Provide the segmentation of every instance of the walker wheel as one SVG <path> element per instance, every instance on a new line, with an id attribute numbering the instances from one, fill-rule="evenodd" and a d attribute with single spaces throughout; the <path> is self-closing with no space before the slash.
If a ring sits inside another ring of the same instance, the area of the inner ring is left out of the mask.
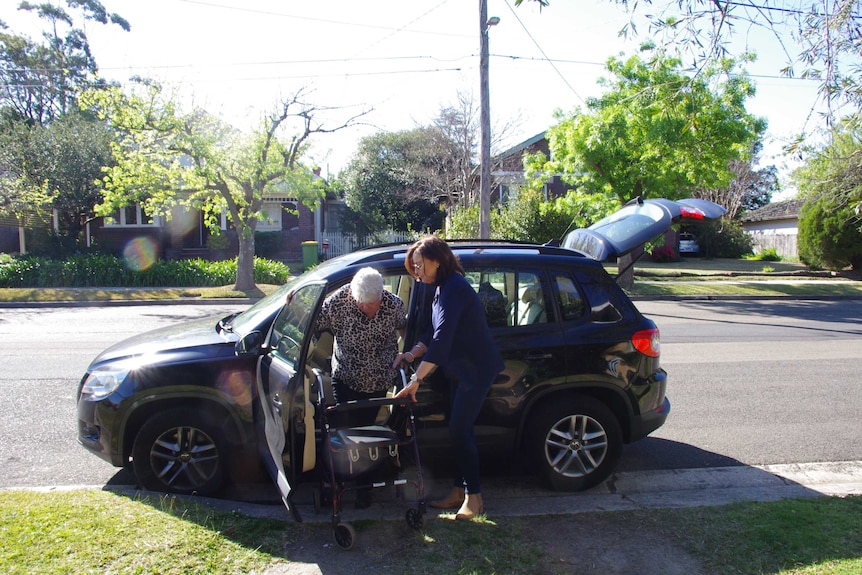
<path id="1" fill-rule="evenodd" d="M 406 521 L 408 525 L 415 530 L 419 530 L 422 528 L 424 520 L 423 515 L 419 509 L 413 508 L 409 508 L 406 513 Z"/>
<path id="2" fill-rule="evenodd" d="M 353 546 L 355 539 L 355 530 L 349 523 L 338 523 L 334 529 L 334 537 L 338 546 L 345 550 L 350 550 Z"/>

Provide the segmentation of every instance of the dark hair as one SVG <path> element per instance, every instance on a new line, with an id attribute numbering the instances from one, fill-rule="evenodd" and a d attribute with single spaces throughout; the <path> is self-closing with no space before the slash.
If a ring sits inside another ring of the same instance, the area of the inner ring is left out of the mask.
<path id="1" fill-rule="evenodd" d="M 408 249 L 405 260 L 405 268 L 412 277 L 415 273 L 412 257 L 415 252 L 424 260 L 430 260 L 439 264 L 435 279 L 435 285 L 440 285 L 453 273 L 464 274 L 464 270 L 458 258 L 452 251 L 445 241 L 434 235 L 426 235 L 419 239 Z"/>

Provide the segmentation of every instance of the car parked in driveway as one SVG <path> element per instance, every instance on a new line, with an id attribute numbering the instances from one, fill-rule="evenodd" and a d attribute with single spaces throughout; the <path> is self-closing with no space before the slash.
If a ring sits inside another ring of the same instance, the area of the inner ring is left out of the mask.
<path id="1" fill-rule="evenodd" d="M 110 347 L 94 359 L 80 383 L 77 404 L 79 441 L 83 446 L 116 466 L 130 465 L 141 485 L 147 489 L 183 493 L 213 494 L 239 470 L 260 458 L 272 475 L 286 502 L 290 504 L 291 486 L 313 477 L 318 470 L 320 433 L 314 427 L 314 387 L 328 376 L 331 338 L 312 330 L 323 299 L 349 281 L 358 269 L 371 265 L 384 276 L 386 288 L 405 301 L 409 323 L 400 345 L 409 350 L 419 334 L 430 302 L 429 289 L 406 273 L 404 262 L 408 244 L 373 247 L 329 260 L 295 278 L 242 313 L 190 322 L 136 336 Z M 588 228 L 571 232 L 559 246 L 496 241 L 455 241 L 450 244 L 485 305 L 487 320 L 507 366 L 491 389 L 475 427 L 481 452 L 503 454 L 526 463 L 554 489 L 581 490 L 603 481 L 613 471 L 624 444 L 641 439 L 662 425 L 668 416 L 667 375 L 660 363 L 659 330 L 653 321 L 643 316 L 599 262 L 627 253 L 665 231 L 676 222 L 718 217 L 724 209 L 703 200 L 638 200 Z M 446 451 L 448 401 L 444 384 L 431 378 L 420 390 L 415 411 L 420 448 L 423 452 Z"/>
<path id="2" fill-rule="evenodd" d="M 684 232 L 680 234 L 678 249 L 679 255 L 688 255 L 697 256 L 699 253 L 699 246 L 695 237 L 694 234 Z"/>

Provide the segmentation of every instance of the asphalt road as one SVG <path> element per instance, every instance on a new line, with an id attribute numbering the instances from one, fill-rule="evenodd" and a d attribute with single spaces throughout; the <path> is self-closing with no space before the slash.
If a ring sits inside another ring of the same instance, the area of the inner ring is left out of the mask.
<path id="1" fill-rule="evenodd" d="M 636 472 L 663 473 L 683 469 L 781 465 L 816 462 L 862 461 L 862 394 L 858 394 L 858 357 L 862 356 L 862 301 L 769 301 L 640 301 L 636 305 L 661 328 L 663 364 L 670 374 L 669 391 L 673 409 L 666 425 L 645 440 L 625 448 L 619 468 L 622 478 Z M 182 320 L 241 310 L 243 305 L 165 305 L 121 306 L 7 308 L 0 310 L 0 389 L 5 400 L 0 405 L 0 488 L 32 486 L 119 485 L 132 483 L 129 475 L 83 450 L 75 440 L 75 390 L 88 362 L 104 348 L 132 334 Z"/>

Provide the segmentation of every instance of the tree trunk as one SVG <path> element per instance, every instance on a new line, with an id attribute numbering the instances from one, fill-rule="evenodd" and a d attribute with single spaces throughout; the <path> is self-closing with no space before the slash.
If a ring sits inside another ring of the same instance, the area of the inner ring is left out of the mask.
<path id="1" fill-rule="evenodd" d="M 237 263 L 237 272 L 234 290 L 246 292 L 256 289 L 256 285 L 254 279 L 254 256 L 255 248 L 254 233 L 249 234 L 249 237 L 244 237 L 243 233 L 238 233 L 239 247 Z"/>
<path id="2" fill-rule="evenodd" d="M 630 252 L 618 258 L 618 275 L 616 281 L 619 286 L 626 290 L 632 290 L 634 286 L 634 262 L 641 258 L 644 252 L 643 245 Z"/>

